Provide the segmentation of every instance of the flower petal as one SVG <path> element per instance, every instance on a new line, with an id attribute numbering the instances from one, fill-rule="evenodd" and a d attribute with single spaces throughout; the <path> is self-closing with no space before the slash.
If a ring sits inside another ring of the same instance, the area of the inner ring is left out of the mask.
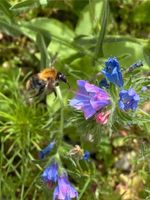
<path id="1" fill-rule="evenodd" d="M 83 107 L 82 110 L 84 113 L 85 118 L 88 119 L 94 115 L 96 113 L 95 108 L 94 110 L 90 104 L 88 105 Z"/>

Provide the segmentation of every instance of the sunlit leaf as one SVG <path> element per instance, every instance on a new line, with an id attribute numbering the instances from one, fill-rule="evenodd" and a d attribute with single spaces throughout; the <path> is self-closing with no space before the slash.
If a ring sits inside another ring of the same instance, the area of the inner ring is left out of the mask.
<path id="1" fill-rule="evenodd" d="M 23 10 L 28 9 L 32 7 L 35 7 L 39 5 L 39 0 L 26 0 L 24 1 L 23 1 L 13 5 L 10 9 L 13 10 Z"/>
<path id="2" fill-rule="evenodd" d="M 92 1 L 90 6 L 90 4 L 89 4 L 85 7 L 80 16 L 80 18 L 76 27 L 76 30 L 75 31 L 77 35 L 84 35 L 82 34 L 87 35 L 91 34 L 96 30 L 93 30 L 98 28 L 95 26 L 99 26 L 100 22 L 100 18 L 102 9 L 103 1 L 101 0 L 98 1 Z"/>
<path id="3" fill-rule="evenodd" d="M 11 35 L 15 37 L 19 36 L 23 33 L 22 32 L 18 26 L 16 25 L 18 24 L 10 24 L 0 19 L 0 30 L 5 33 L 9 35 Z"/>

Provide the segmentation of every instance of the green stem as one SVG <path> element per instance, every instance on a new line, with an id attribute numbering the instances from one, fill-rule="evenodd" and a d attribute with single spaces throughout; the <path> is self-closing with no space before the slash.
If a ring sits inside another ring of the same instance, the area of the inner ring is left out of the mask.
<path id="1" fill-rule="evenodd" d="M 22 161 L 21 176 L 21 180 L 22 184 L 21 189 L 21 198 L 19 199 L 24 200 L 25 185 L 25 181 L 27 170 L 26 172 L 27 168 L 27 162 L 26 157 L 25 148 L 23 145 L 22 154 Z"/>
<path id="2" fill-rule="evenodd" d="M 94 2 L 93 4 L 92 0 L 89 0 L 89 4 L 90 10 L 89 10 L 91 25 L 92 23 L 92 31 L 94 34 L 94 26 L 93 25 L 95 24 L 93 23 L 95 19 L 93 18 L 95 18 L 94 15 Z"/>
<path id="3" fill-rule="evenodd" d="M 111 137 L 112 133 L 112 128 L 114 117 L 115 112 L 116 108 L 116 104 L 113 98 L 111 101 L 112 107 L 109 121 L 109 137 Z"/>
<path id="4" fill-rule="evenodd" d="M 22 147 L 22 163 L 21 178 L 22 182 L 21 193 L 21 200 L 24 200 L 25 199 L 24 194 L 25 196 L 25 190 L 26 182 L 28 174 L 28 159 L 27 152 L 30 152 L 29 145 L 30 147 L 30 140 L 31 140 L 30 136 L 30 132 L 25 129 L 26 130 L 21 130 L 22 132 L 22 143 L 23 141 L 22 145 L 23 149 Z"/>
<path id="5" fill-rule="evenodd" d="M 4 141 L 2 136 L 1 141 L 1 149 L 0 162 L 0 169 L 2 170 L 3 157 L 2 156 L 4 152 L 4 144 L 3 140 Z M 1 170 L 0 177 L 0 199 L 2 199 L 2 181 L 3 179 L 2 174 L 3 174 Z"/>
<path id="6" fill-rule="evenodd" d="M 24 198 L 23 195 L 24 197 L 24 184 L 23 182 L 21 189 L 21 200 L 25 199 Z"/>
<path id="7" fill-rule="evenodd" d="M 102 13 L 101 18 L 101 31 L 100 29 L 99 34 L 95 50 L 94 62 L 95 64 L 95 60 L 99 57 L 103 57 L 103 43 L 106 30 L 108 15 L 108 10 L 109 12 L 108 5 L 108 0 L 104 0 L 103 3 Z"/>
<path id="8" fill-rule="evenodd" d="M 79 196 L 78 200 L 80 200 L 82 197 L 88 186 L 91 180 L 91 178 L 89 177 L 86 182 Z"/>
<path id="9" fill-rule="evenodd" d="M 61 91 L 59 87 L 56 87 L 56 90 L 58 98 L 59 99 L 61 108 L 60 109 L 60 132 L 58 138 L 58 148 L 62 140 L 63 135 L 64 123 L 64 105 Z"/>

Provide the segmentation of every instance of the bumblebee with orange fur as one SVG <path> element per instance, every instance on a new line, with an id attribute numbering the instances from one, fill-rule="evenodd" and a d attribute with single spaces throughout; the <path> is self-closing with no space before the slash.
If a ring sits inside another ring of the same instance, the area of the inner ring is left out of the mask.
<path id="1" fill-rule="evenodd" d="M 30 77 L 26 84 L 26 88 L 30 93 L 31 94 L 30 101 L 33 101 L 33 97 L 34 99 L 36 97 L 39 102 L 45 101 L 47 95 L 53 92 L 55 95 L 56 96 L 57 96 L 55 87 L 59 85 L 59 81 L 61 81 L 68 84 L 67 80 L 64 74 L 60 72 L 57 71 L 56 68 L 52 67 L 48 68 L 46 68 L 40 72 Z"/>

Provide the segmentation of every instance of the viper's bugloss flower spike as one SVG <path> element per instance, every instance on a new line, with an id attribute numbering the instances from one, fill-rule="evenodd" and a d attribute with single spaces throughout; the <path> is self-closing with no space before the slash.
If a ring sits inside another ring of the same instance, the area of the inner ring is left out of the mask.
<path id="1" fill-rule="evenodd" d="M 110 98 L 108 94 L 102 89 L 92 84 L 91 84 L 84 80 L 78 80 L 77 82 L 78 86 L 78 90 L 76 93 L 74 98 L 70 101 L 70 105 L 78 110 L 80 110 L 84 113 L 85 119 L 89 119 L 91 117 L 98 111 L 106 106 L 110 104 Z"/>
<path id="2" fill-rule="evenodd" d="M 119 105 L 120 109 L 124 110 L 125 111 L 130 110 L 128 109 L 133 109 L 131 110 L 135 111 L 138 105 L 138 103 L 140 99 L 139 95 L 137 94 L 133 88 L 128 89 L 130 90 L 124 90 L 120 91 L 119 95 L 120 99 L 119 100 Z"/>
<path id="3" fill-rule="evenodd" d="M 70 200 L 74 198 L 78 198 L 78 193 L 75 189 L 70 183 L 66 174 L 64 173 L 59 177 L 58 178 L 58 185 L 55 189 L 53 195 L 53 200 Z"/>
<path id="4" fill-rule="evenodd" d="M 119 63 L 116 57 L 110 57 L 105 63 L 105 67 L 100 71 L 103 73 L 107 80 L 108 80 L 116 85 L 120 87 L 123 87 L 124 82 L 123 84 L 122 74 L 121 72 Z"/>
<path id="5" fill-rule="evenodd" d="M 51 187 L 53 183 L 57 181 L 58 177 L 58 164 L 57 163 L 53 163 L 47 167 L 44 171 L 41 176 L 43 181 L 50 187 Z"/>
<path id="6" fill-rule="evenodd" d="M 89 151 L 85 151 L 82 158 L 84 160 L 88 160 L 90 156 L 90 152 Z"/>
<path id="7" fill-rule="evenodd" d="M 40 159 L 44 159 L 46 155 L 50 153 L 52 149 L 53 149 L 56 142 L 54 139 L 51 143 L 42 150 L 39 152 L 39 157 Z"/>
<path id="8" fill-rule="evenodd" d="M 105 111 L 102 111 L 98 113 L 95 115 L 96 122 L 103 125 L 107 124 L 109 117 L 111 112 L 109 111 L 103 112 Z"/>
<path id="9" fill-rule="evenodd" d="M 141 60 L 131 65 L 127 70 L 127 72 L 131 72 L 135 69 L 140 67 L 143 66 L 143 62 Z"/>

